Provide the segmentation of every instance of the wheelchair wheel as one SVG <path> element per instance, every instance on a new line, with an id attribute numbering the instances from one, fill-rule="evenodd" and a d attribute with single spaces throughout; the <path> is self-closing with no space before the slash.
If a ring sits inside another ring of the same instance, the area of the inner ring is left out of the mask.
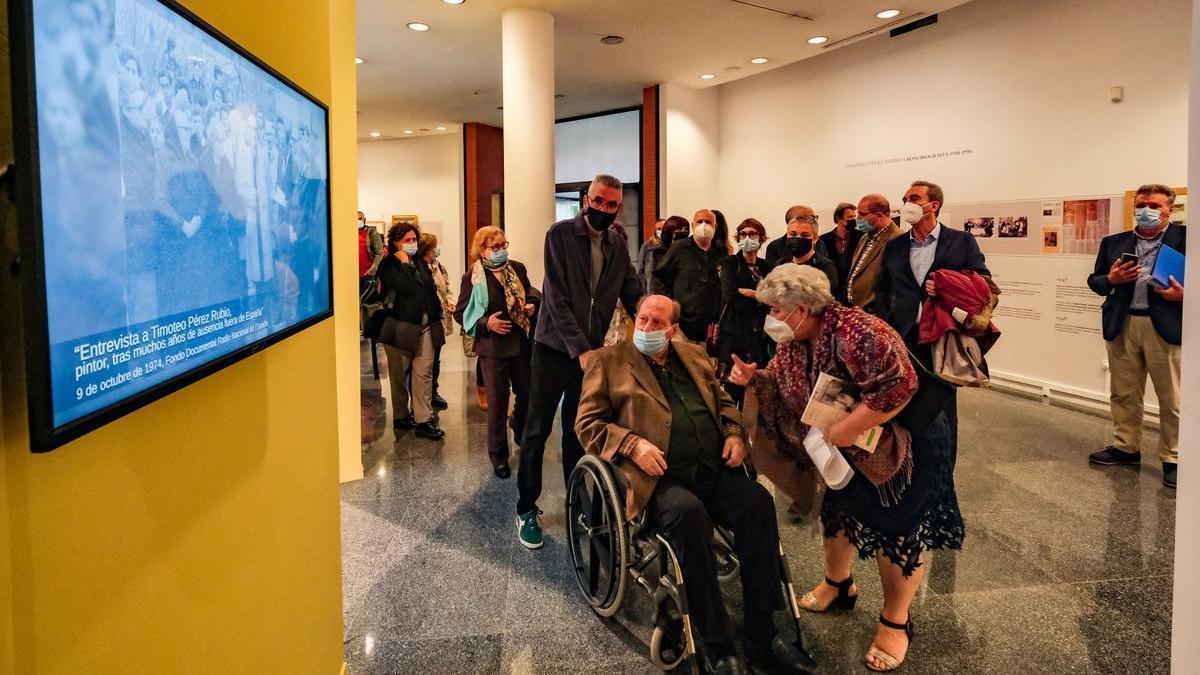
<path id="1" fill-rule="evenodd" d="M 594 611 L 602 617 L 610 617 L 619 610 L 626 588 L 628 577 L 629 542 L 623 503 L 610 467 L 602 460 L 592 455 L 584 455 L 573 470 L 568 488 L 567 519 L 570 552 L 579 589 Z"/>
<path id="2" fill-rule="evenodd" d="M 657 625 L 653 630 L 650 641 L 650 661 L 662 671 L 671 671 L 678 667 L 687 654 L 681 629 L 669 630 Z"/>
<path id="3" fill-rule="evenodd" d="M 723 583 L 727 583 L 737 578 L 739 574 L 739 564 L 735 557 L 734 553 L 721 540 L 714 543 L 713 550 L 716 562 L 716 570 L 719 581 Z"/>

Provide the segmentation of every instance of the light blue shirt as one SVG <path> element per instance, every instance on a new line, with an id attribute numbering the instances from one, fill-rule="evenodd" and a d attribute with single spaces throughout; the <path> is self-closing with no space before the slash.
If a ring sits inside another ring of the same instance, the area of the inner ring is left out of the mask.
<path id="1" fill-rule="evenodd" d="M 1156 236 L 1150 239 L 1146 239 L 1136 235 L 1136 253 L 1139 257 L 1138 265 L 1142 267 L 1142 271 L 1136 281 L 1130 308 L 1136 310 L 1149 310 L 1148 296 L 1149 292 L 1148 283 L 1158 255 L 1166 231 L 1165 229 Z"/>
<path id="2" fill-rule="evenodd" d="M 935 258 L 936 250 L 942 226 L 939 221 L 923 242 L 918 242 L 910 230 L 911 245 L 909 256 L 910 266 L 916 283 L 920 286 L 924 285 L 925 278 L 932 266 Z"/>

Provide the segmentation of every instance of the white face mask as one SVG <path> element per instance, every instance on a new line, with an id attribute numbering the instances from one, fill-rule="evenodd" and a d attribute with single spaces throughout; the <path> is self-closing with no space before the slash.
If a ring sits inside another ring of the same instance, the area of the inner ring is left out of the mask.
<path id="1" fill-rule="evenodd" d="M 715 229 L 713 225 L 706 223 L 698 223 L 693 230 L 693 235 L 696 239 L 711 240 L 715 233 Z"/>
<path id="2" fill-rule="evenodd" d="M 738 248 L 744 252 L 754 252 L 758 251 L 761 245 L 758 240 L 750 237 L 746 237 L 738 242 Z"/>
<path id="3" fill-rule="evenodd" d="M 783 321 L 770 315 L 767 316 L 764 323 L 764 332 L 772 339 L 776 342 L 781 344 L 792 340 L 796 337 L 794 331 L 786 321 L 796 310 L 794 309 Z"/>
<path id="4" fill-rule="evenodd" d="M 360 218 L 358 221 L 358 226 L 360 229 L 365 227 L 366 223 L 365 218 Z"/>
<path id="5" fill-rule="evenodd" d="M 922 220 L 925 214 L 924 210 L 922 206 L 911 202 L 908 202 L 903 204 L 900 210 L 900 217 L 902 222 L 909 225 L 914 225 Z"/>

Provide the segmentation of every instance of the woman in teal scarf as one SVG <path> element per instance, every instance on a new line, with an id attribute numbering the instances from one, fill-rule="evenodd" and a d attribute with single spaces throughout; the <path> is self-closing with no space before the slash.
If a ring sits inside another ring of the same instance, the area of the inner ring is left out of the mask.
<path id="1" fill-rule="evenodd" d="M 509 459 L 510 453 L 506 427 L 508 421 L 510 390 L 515 397 L 510 424 L 519 443 L 524 426 L 530 386 L 530 361 L 534 320 L 540 301 L 540 294 L 531 286 L 524 264 L 508 258 L 508 243 L 502 229 L 489 226 L 477 230 L 470 252 L 470 265 L 463 278 L 455 315 L 465 335 L 473 338 L 488 402 L 488 451 L 495 475 L 503 479 L 510 477 Z"/>

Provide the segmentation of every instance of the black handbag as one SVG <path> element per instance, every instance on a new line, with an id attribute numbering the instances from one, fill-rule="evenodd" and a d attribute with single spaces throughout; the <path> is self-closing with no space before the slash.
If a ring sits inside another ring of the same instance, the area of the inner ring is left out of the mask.
<path id="1" fill-rule="evenodd" d="M 393 347 L 399 350 L 414 353 L 418 350 L 422 333 L 422 327 L 418 324 L 401 321 L 396 319 L 388 312 L 384 312 L 385 317 L 383 321 L 376 342 Z"/>
<path id="2" fill-rule="evenodd" d="M 384 321 L 390 314 L 391 305 L 395 296 L 394 291 L 388 293 L 387 297 L 383 301 L 363 302 L 362 309 L 364 318 L 363 327 L 363 335 L 369 339 L 378 341 L 382 330 Z"/>
<path id="3" fill-rule="evenodd" d="M 902 426 L 911 431 L 918 431 L 927 428 L 945 409 L 956 393 L 956 387 L 938 376 L 924 366 L 909 349 L 908 354 L 918 378 L 918 388 L 916 392 L 894 420 Z"/>

